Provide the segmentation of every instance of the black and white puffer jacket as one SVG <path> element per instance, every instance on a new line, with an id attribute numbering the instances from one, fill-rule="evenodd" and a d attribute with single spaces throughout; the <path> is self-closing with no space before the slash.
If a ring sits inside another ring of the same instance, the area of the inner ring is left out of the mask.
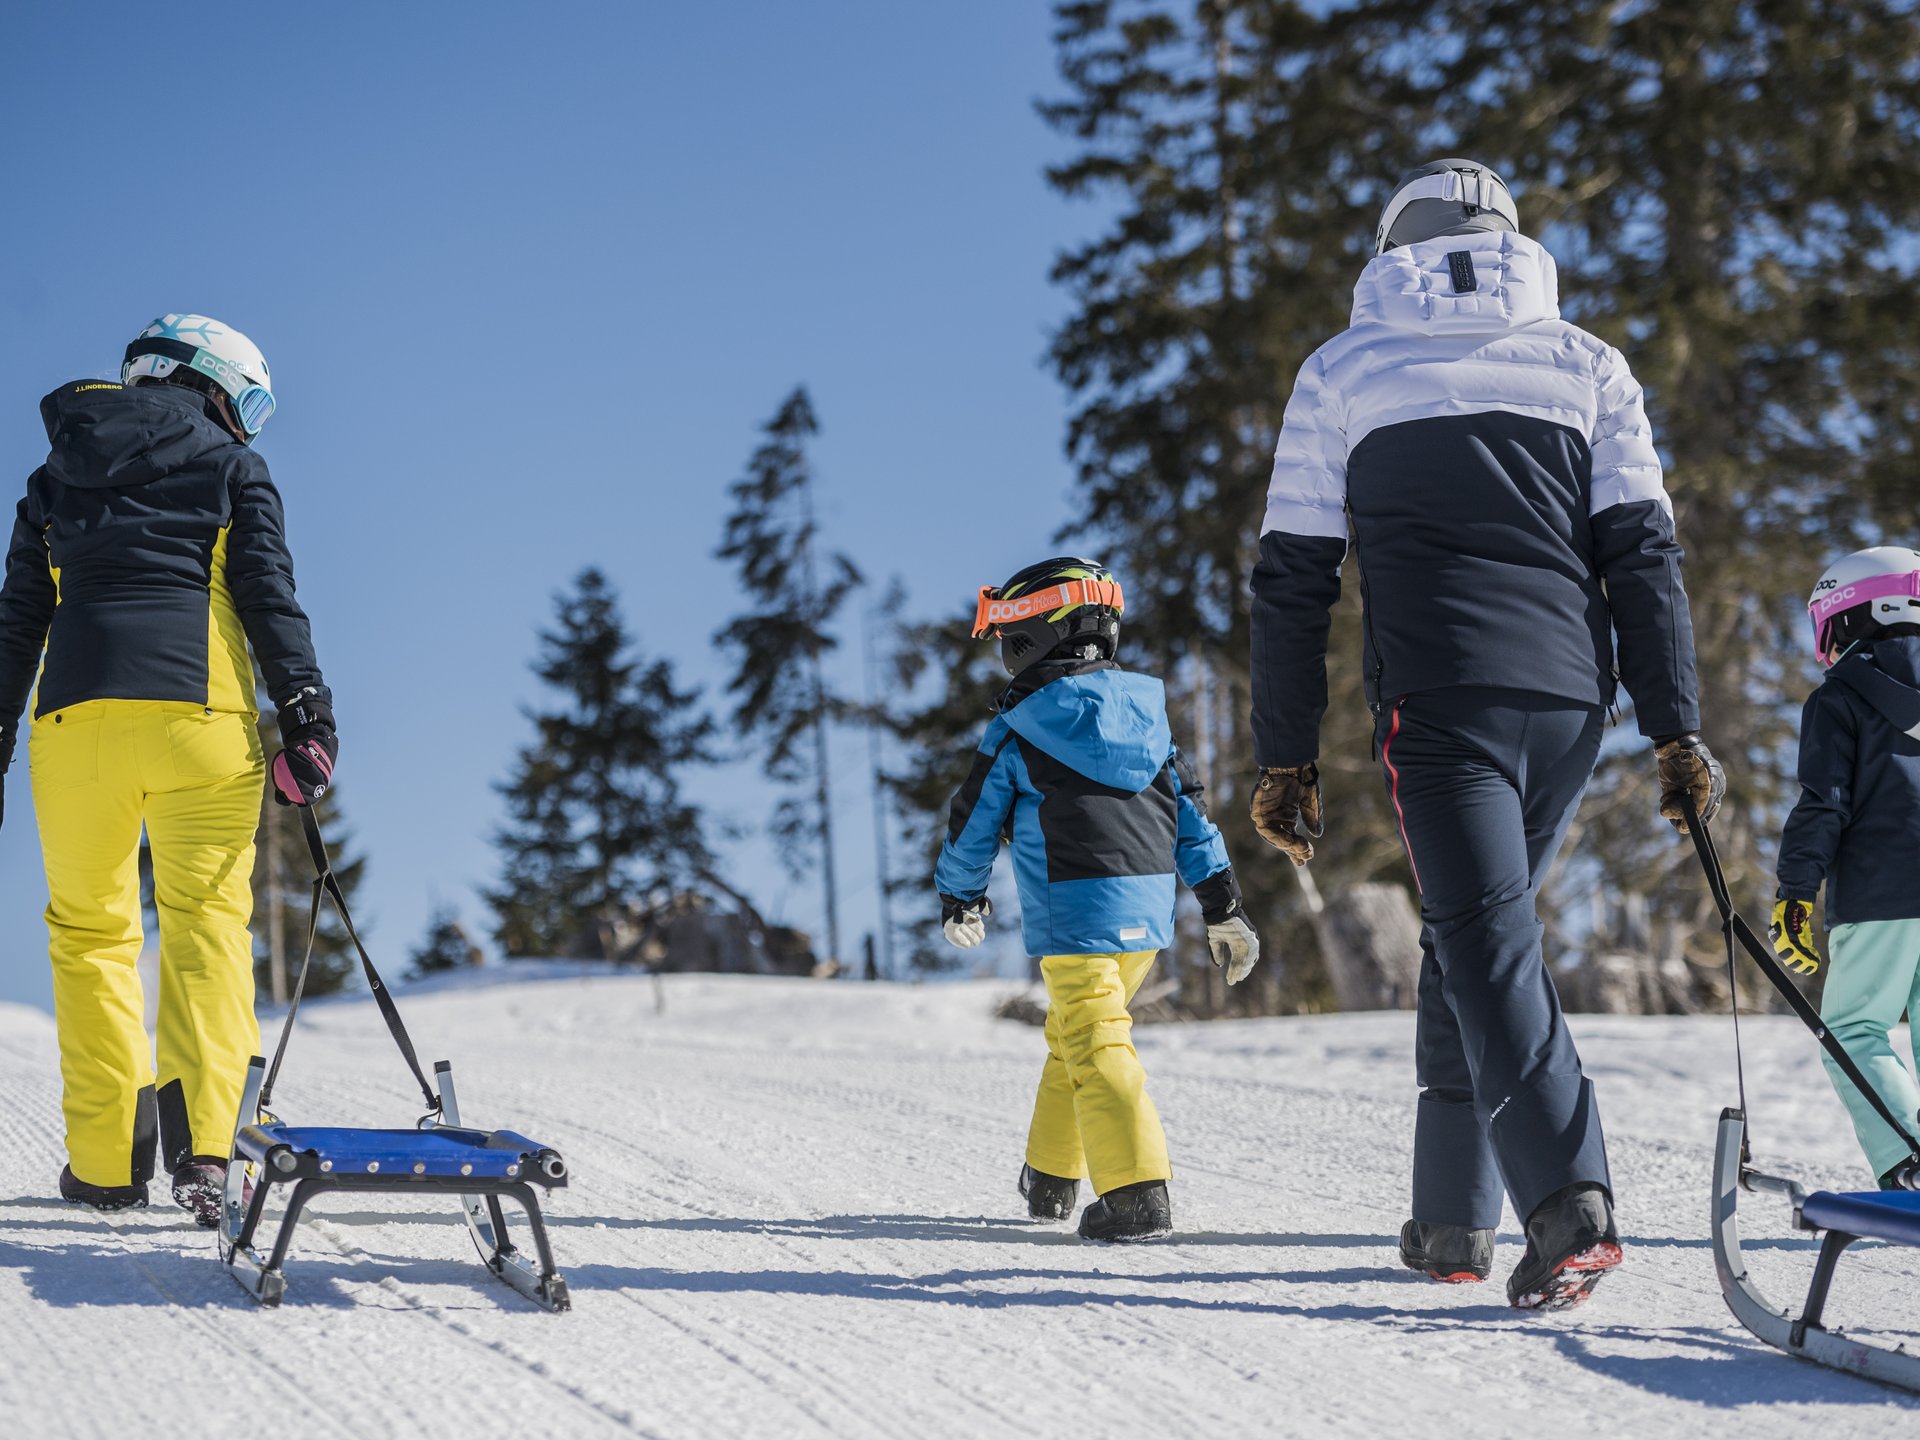
<path id="1" fill-rule="evenodd" d="M 1643 733 L 1660 738 L 1699 728 L 1691 625 L 1672 513 L 1638 385 L 1619 351 L 1560 317 L 1554 260 L 1537 241 L 1512 233 L 1439 237 L 1372 259 L 1357 284 L 1350 328 L 1316 351 L 1302 368 L 1283 418 L 1254 576 L 1252 676 L 1256 759 L 1261 766 L 1297 765 L 1315 758 L 1325 705 L 1328 619 L 1351 534 L 1357 547 L 1367 619 L 1366 689 L 1376 713 L 1407 693 L 1463 685 L 1509 688 L 1602 705 L 1624 680 Z"/>

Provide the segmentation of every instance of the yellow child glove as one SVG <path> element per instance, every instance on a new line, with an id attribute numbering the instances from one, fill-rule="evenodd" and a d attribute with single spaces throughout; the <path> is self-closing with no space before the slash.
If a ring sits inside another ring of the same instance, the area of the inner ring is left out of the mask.
<path id="1" fill-rule="evenodd" d="M 1811 976 L 1819 970 L 1820 958 L 1812 932 L 1812 907 L 1803 901 L 1784 899 L 1776 901 L 1768 933 L 1776 953 L 1795 973 Z"/>

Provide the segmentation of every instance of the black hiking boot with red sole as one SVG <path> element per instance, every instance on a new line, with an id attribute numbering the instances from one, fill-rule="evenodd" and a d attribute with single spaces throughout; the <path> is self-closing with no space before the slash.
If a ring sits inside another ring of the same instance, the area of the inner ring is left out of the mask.
<path id="1" fill-rule="evenodd" d="M 1520 1309 L 1554 1311 L 1570 1309 L 1585 1302 L 1600 1279 L 1622 1262 L 1623 1254 L 1606 1189 L 1596 1183 L 1584 1183 L 1567 1187 L 1545 1200 L 1527 1221 L 1527 1249 L 1508 1281 L 1509 1303 Z"/>
<path id="2" fill-rule="evenodd" d="M 1403 1227 L 1400 1238 L 1400 1257 L 1405 1268 L 1422 1273 L 1439 1282 L 1452 1284 L 1479 1283 L 1489 1278 L 1493 1263 L 1495 1232 L 1491 1229 L 1476 1229 L 1450 1224 L 1422 1222 L 1410 1219 Z"/>

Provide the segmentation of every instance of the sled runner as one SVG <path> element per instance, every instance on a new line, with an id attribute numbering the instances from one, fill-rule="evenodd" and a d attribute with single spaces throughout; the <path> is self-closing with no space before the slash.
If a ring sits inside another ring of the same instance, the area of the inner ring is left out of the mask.
<path id="1" fill-rule="evenodd" d="M 221 1258 L 241 1286 L 266 1306 L 278 1304 L 286 1291 L 284 1267 L 294 1231 L 310 1198 L 329 1191 L 444 1193 L 457 1198 L 475 1244 L 489 1271 L 532 1300 L 555 1312 L 571 1308 L 566 1282 L 555 1266 L 535 1186 L 550 1190 L 567 1184 L 567 1167 L 559 1153 L 515 1133 L 462 1128 L 450 1063 L 436 1063 L 434 1084 L 427 1081 L 395 1005 L 354 928 L 310 806 L 300 811 L 317 874 L 306 950 L 272 1066 L 257 1055 L 250 1061 L 230 1154 L 219 1235 Z M 306 979 L 323 895 L 331 897 L 353 942 L 374 998 L 426 1101 L 427 1113 L 412 1130 L 289 1126 L 266 1110 L 284 1056 Z M 532 1261 L 509 1240 L 503 1200 L 515 1201 L 526 1215 L 535 1253 Z M 260 1236 L 269 1197 L 287 1186 L 285 1208 L 264 1256 Z"/>
<path id="2" fill-rule="evenodd" d="M 1920 1249 L 1920 1193 L 1908 1191 L 1809 1192 L 1796 1182 L 1760 1172 L 1751 1166 L 1742 1060 L 1740 1067 L 1740 1106 L 1722 1111 L 1716 1145 L 1711 1242 L 1722 1292 L 1733 1315 L 1754 1335 L 1787 1355 L 1920 1393 L 1920 1353 L 1869 1344 L 1825 1327 L 1825 1309 L 1839 1261 L 1851 1245 L 1866 1238 Z M 1739 1191 L 1780 1195 L 1790 1203 L 1795 1227 L 1824 1237 L 1806 1298 L 1798 1316 L 1765 1298 L 1747 1271 L 1741 1249 L 1737 1209 Z M 1920 1141 L 1884 1101 L 1791 979 L 1734 908 L 1710 834 L 1689 803 L 1691 834 L 1723 921 L 1730 985 L 1734 978 L 1735 946 L 1743 947 L 1846 1076 L 1920 1161 Z M 1737 990 L 1733 993 L 1736 1058 L 1740 1053 Z"/>

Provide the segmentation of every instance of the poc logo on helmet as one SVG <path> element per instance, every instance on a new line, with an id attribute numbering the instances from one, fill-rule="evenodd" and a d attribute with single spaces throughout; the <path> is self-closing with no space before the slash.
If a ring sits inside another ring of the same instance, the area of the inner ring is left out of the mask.
<path id="1" fill-rule="evenodd" d="M 1011 622 L 1028 618 L 1037 613 L 1032 597 L 990 601 L 987 606 L 987 621 L 991 624 Z"/>

